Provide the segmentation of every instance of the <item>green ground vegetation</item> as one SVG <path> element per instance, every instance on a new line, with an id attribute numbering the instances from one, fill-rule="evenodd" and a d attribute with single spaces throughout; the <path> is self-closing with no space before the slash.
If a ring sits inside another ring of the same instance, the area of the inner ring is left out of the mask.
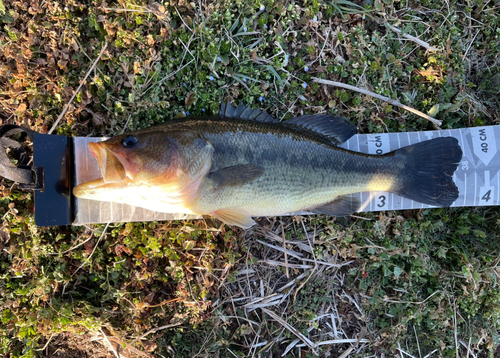
<path id="1" fill-rule="evenodd" d="M 33 193 L 19 191 L 15 183 L 0 179 L 0 353 L 7 357 L 50 357 L 57 351 L 67 357 L 95 356 L 218 357 L 250 356 L 325 357 L 498 357 L 500 334 L 499 232 L 500 214 L 496 208 L 469 208 L 367 213 L 346 220 L 321 216 L 259 219 L 260 226 L 245 232 L 210 220 L 112 224 L 38 229 L 34 224 Z M 303 113 L 335 113 L 350 119 L 362 133 L 398 132 L 434 129 L 431 123 L 399 108 L 355 92 L 318 85 L 311 77 L 343 82 L 390 97 L 443 121 L 442 129 L 500 124 L 500 3 L 491 0 L 441 1 L 386 0 L 212 1 L 52 0 L 26 1 L 0 0 L 0 124 L 16 123 L 46 134 L 55 125 L 53 134 L 80 136 L 101 136 L 146 127 L 177 117 L 216 114 L 222 99 L 267 109 L 272 116 L 285 120 Z M 406 35 L 421 39 L 419 44 Z"/>

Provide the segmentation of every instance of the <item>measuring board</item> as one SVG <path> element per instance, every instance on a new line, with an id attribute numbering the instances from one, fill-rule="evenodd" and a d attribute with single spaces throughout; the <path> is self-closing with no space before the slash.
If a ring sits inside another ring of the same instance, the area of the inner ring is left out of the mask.
<path id="1" fill-rule="evenodd" d="M 349 150 L 371 154 L 383 154 L 413 144 L 434 138 L 452 136 L 458 140 L 463 152 L 463 156 L 453 178 L 459 190 L 459 198 L 450 206 L 454 207 L 473 206 L 491 206 L 500 204 L 500 155 L 497 150 L 497 137 L 500 141 L 500 126 L 488 126 L 471 128 L 417 132 L 373 134 L 357 134 L 340 146 Z M 200 216 L 181 214 L 160 213 L 124 204 L 102 202 L 75 198 L 75 217 L 74 224 L 117 222 L 148 221 L 157 221 L 201 218 Z M 97 162 L 88 150 L 88 143 L 102 141 L 106 138 L 88 138 L 78 137 L 73 139 L 75 158 L 75 186 L 88 181 L 97 179 L 101 177 Z M 363 212 L 373 211 L 428 208 L 432 207 L 386 192 L 366 192 L 357 194 L 361 200 Z M 290 214 L 307 214 L 303 212 Z"/>

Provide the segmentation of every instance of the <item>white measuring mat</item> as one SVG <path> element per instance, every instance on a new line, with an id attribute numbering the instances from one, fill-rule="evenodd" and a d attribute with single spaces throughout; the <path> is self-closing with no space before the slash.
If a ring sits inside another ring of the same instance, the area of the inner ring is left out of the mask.
<path id="1" fill-rule="evenodd" d="M 488 126 L 471 128 L 404 133 L 362 134 L 355 135 L 339 147 L 358 152 L 373 154 L 383 154 L 413 144 L 434 138 L 451 136 L 457 138 L 463 152 L 463 156 L 453 177 L 459 191 L 459 198 L 450 206 L 455 207 L 500 205 L 500 155 L 497 150 L 496 140 L 500 138 L 500 126 Z M 75 217 L 74 224 L 117 222 L 148 221 L 157 221 L 201 218 L 199 216 L 180 214 L 160 213 L 124 204 L 102 202 L 75 198 Z M 73 141 L 75 157 L 75 186 L 88 181 L 101 178 L 97 160 L 90 154 L 87 143 L 105 140 L 103 138 L 75 137 Z M 358 194 L 363 204 L 361 211 L 373 211 L 428 208 L 432 206 L 416 202 L 391 193 L 381 192 L 367 192 Z"/>

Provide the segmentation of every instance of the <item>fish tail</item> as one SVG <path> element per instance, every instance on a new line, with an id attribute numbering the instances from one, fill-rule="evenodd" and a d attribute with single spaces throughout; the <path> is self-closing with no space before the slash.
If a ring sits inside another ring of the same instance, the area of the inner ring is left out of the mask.
<path id="1" fill-rule="evenodd" d="M 458 198 L 459 192 L 457 187 L 453 181 L 452 177 L 462 157 L 462 150 L 456 138 L 452 137 L 440 137 L 405 147 L 394 152 L 395 159 L 399 157 L 402 161 L 403 167 L 391 191 L 399 195 L 418 202 L 435 206 L 449 206 Z"/>

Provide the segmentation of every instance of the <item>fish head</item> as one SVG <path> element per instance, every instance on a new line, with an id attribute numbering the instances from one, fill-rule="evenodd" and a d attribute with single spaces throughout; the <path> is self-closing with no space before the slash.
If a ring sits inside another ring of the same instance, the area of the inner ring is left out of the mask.
<path id="1" fill-rule="evenodd" d="M 124 181 L 126 179 L 137 184 L 147 182 L 161 177 L 165 180 L 172 180 L 176 175 L 181 165 L 181 158 L 175 141 L 160 132 L 148 132 L 116 136 L 103 142 L 89 143 L 89 151 L 97 160 L 104 183 L 116 183 Z"/>
<path id="2" fill-rule="evenodd" d="M 137 205 L 140 198 L 145 202 L 154 201 L 153 198 L 161 197 L 163 208 L 153 207 L 157 211 L 174 210 L 168 212 L 181 212 L 196 199 L 201 184 L 210 167 L 213 148 L 209 142 L 199 136 L 197 132 L 183 131 L 169 131 L 152 129 L 136 133 L 117 136 L 102 142 L 89 143 L 89 151 L 97 160 L 102 177 L 96 180 L 80 184 L 73 189 L 73 194 L 79 198 L 103 201 L 117 202 Z M 148 203 L 141 207 L 151 208 Z"/>
<path id="3" fill-rule="evenodd" d="M 133 134 L 120 135 L 101 142 L 93 142 L 88 145 L 89 151 L 98 163 L 101 175 L 100 179 L 80 184 L 73 189 L 73 193 L 76 197 L 86 199 L 127 203 L 133 203 L 141 193 L 147 193 L 149 189 L 161 190 L 162 193 L 168 196 L 176 196 L 186 180 L 182 166 L 183 161 L 178 149 L 178 145 L 174 139 L 161 132 L 141 132 Z"/>

